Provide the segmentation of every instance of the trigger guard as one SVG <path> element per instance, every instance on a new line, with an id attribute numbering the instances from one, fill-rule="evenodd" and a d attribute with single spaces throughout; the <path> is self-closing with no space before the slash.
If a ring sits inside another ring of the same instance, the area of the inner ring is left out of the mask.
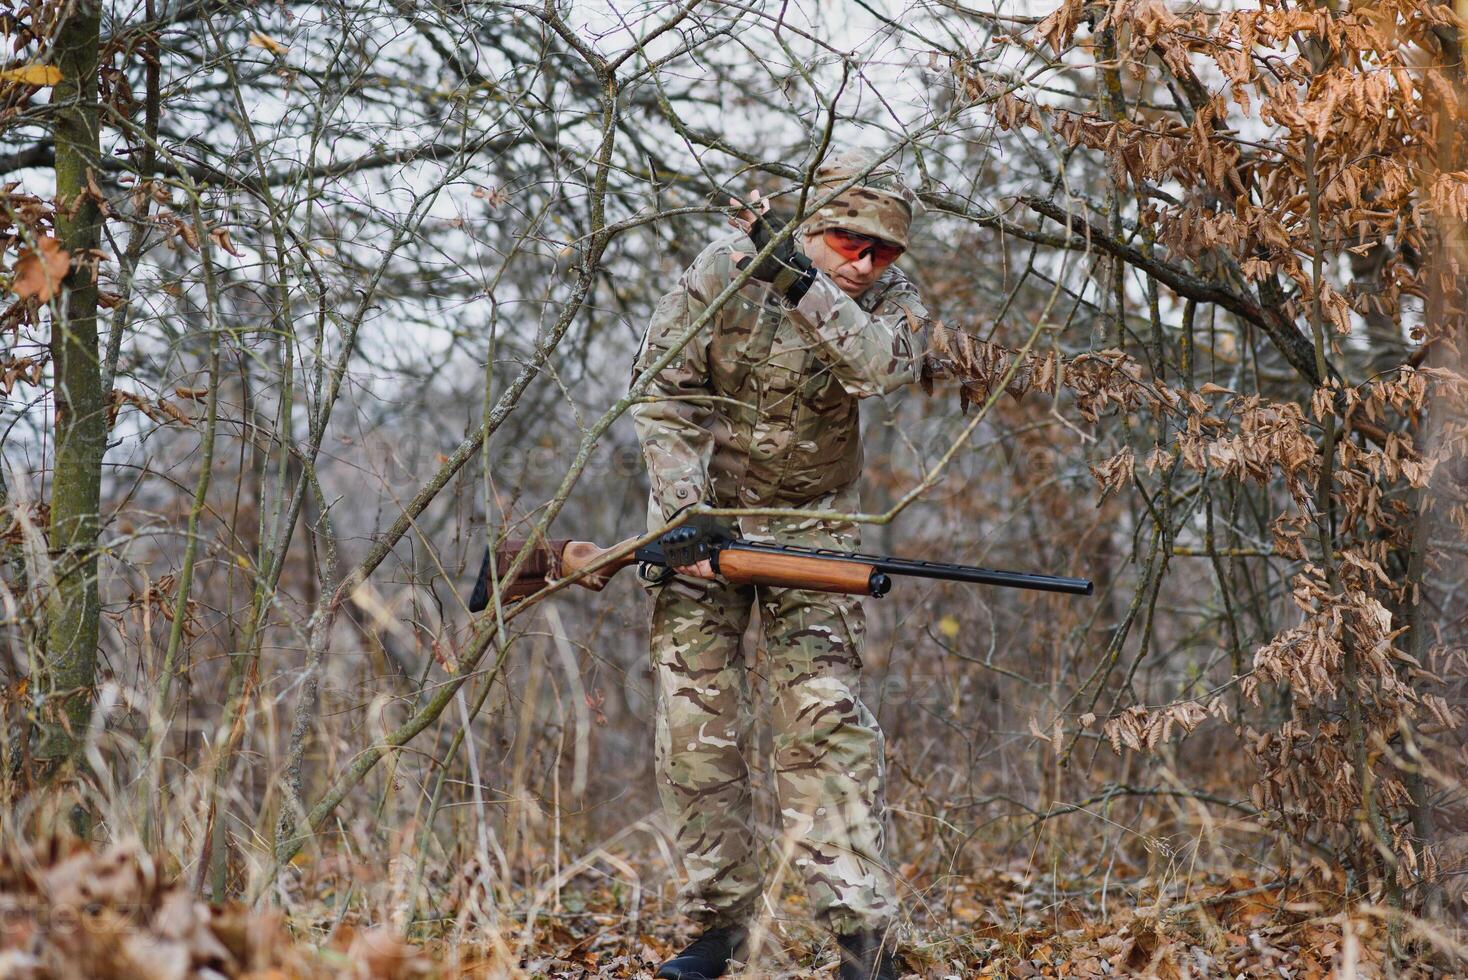
<path id="1" fill-rule="evenodd" d="M 659 565 L 649 562 L 640 562 L 638 572 L 639 576 L 650 585 L 655 586 L 662 585 L 675 576 L 675 572 L 672 568 L 665 565 Z"/>

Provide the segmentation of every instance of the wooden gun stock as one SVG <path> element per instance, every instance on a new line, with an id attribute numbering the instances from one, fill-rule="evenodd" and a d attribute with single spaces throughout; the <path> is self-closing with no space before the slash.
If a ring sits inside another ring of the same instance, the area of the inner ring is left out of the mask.
<path id="1" fill-rule="evenodd" d="M 553 580 L 574 576 L 623 545 L 603 549 L 592 542 L 557 539 L 549 541 L 534 549 L 512 582 L 503 578 L 517 554 L 525 547 L 525 539 L 503 541 L 493 554 L 501 601 L 522 599 L 539 591 Z M 638 560 L 631 550 L 591 575 L 578 579 L 577 584 L 594 591 L 601 591 L 616 572 Z M 467 608 L 472 612 L 479 612 L 488 607 L 491 598 L 490 565 L 491 555 L 487 552 Z"/>
<path id="2" fill-rule="evenodd" d="M 632 546 L 633 538 L 608 548 L 601 548 L 592 542 L 580 541 L 569 541 L 562 552 L 562 577 L 572 577 L 616 550 L 627 547 L 626 553 L 596 571 L 579 579 L 577 584 L 594 591 L 601 591 L 616 572 L 635 563 L 637 558 Z"/>

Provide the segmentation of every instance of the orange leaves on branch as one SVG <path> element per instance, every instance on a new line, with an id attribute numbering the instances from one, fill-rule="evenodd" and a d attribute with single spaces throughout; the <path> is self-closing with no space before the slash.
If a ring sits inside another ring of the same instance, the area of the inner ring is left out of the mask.
<path id="1" fill-rule="evenodd" d="M 985 402 L 993 388 L 1002 382 L 1009 371 L 1017 354 L 1000 345 L 976 339 L 969 331 L 951 328 L 938 321 L 931 328 L 928 354 L 924 362 L 924 388 L 930 392 L 935 374 L 961 381 L 960 398 L 965 413 L 970 402 Z M 1034 357 L 1018 366 L 1005 386 L 1006 392 L 1017 399 L 1034 384 Z"/>
<path id="2" fill-rule="evenodd" d="M 1101 16 L 1097 29 L 1113 27 L 1125 48 L 1119 60 L 1141 78 L 1166 82 L 1186 95 L 1186 109 L 1175 114 L 1134 111 L 1129 118 L 1114 118 L 1012 92 L 996 96 L 992 109 L 999 126 L 1053 133 L 1070 145 L 1095 150 L 1146 197 L 1152 185 L 1180 184 L 1187 191 L 1169 206 L 1147 206 L 1171 261 L 1224 254 L 1241 267 L 1247 282 L 1268 284 L 1283 274 L 1304 291 L 1311 287 L 1300 257 L 1310 254 L 1310 200 L 1305 193 L 1304 138 L 1315 138 L 1316 172 L 1322 176 L 1318 206 L 1326 242 L 1389 241 L 1391 267 L 1381 274 L 1392 287 L 1372 300 L 1379 314 L 1397 310 L 1396 293 L 1410 291 L 1421 273 L 1399 257 L 1423 246 L 1422 217 L 1434 212 L 1468 221 L 1468 174 L 1444 175 L 1423 193 L 1418 175 L 1432 170 L 1433 146 L 1421 131 L 1423 92 L 1411 73 L 1410 48 L 1434 28 L 1436 14 L 1393 3 L 1385 10 L 1275 9 L 1180 13 L 1157 0 L 1111 0 L 1096 7 L 1061 6 L 1032 30 L 1031 41 L 1064 55 L 1073 43 L 1084 59 L 1077 36 L 1087 16 Z M 1351 307 L 1332 299 L 1326 312 L 1338 334 L 1351 329 Z M 1311 72 L 1306 44 L 1321 44 L 1334 55 L 1329 69 Z M 1190 63 L 1193 57 L 1211 59 L 1226 82 L 1221 92 Z M 1236 120 L 1255 112 L 1270 131 L 1241 140 Z M 1289 318 L 1305 319 L 1306 307 L 1297 303 L 1282 309 Z"/>
<path id="3" fill-rule="evenodd" d="M 1230 643 L 1255 649 L 1253 667 L 1239 672 L 1239 691 L 1257 705 L 1270 684 L 1290 692 L 1290 715 L 1235 728 L 1249 740 L 1259 782 L 1253 799 L 1296 836 L 1361 842 L 1362 785 L 1373 786 L 1370 804 L 1391 825 L 1408 801 L 1397 772 L 1383 758 L 1367 757 L 1365 773 L 1351 743 L 1392 738 L 1403 718 L 1449 727 L 1430 691 L 1443 669 L 1403 641 L 1401 611 L 1419 603 L 1435 572 L 1402 574 L 1428 516 L 1460 531 L 1468 526 L 1465 406 L 1468 377 L 1420 368 L 1429 350 L 1436 365 L 1457 364 L 1461 267 L 1440 268 L 1442 241 L 1468 220 L 1468 168 L 1445 152 L 1463 117 L 1454 83 L 1436 63 L 1452 7 L 1399 1 L 1334 8 L 1264 3 L 1248 9 L 1199 9 L 1153 0 L 1105 0 L 1082 7 L 1067 1 L 1028 32 L 1025 43 L 1085 81 L 1085 91 L 1115 92 L 1109 72 L 1128 72 L 1121 99 L 1088 104 L 1055 90 L 983 88 L 999 128 L 1034 130 L 1078 151 L 1096 184 L 1068 209 L 1093 220 L 1122 198 L 1149 250 L 1121 259 L 1147 273 L 1147 260 L 1174 273 L 1189 303 L 1218 308 L 1204 358 L 1187 355 L 1189 382 L 1172 387 L 1123 356 L 1103 353 L 1058 364 L 1059 383 L 1088 423 L 1117 408 L 1157 427 L 1090 468 L 1103 498 L 1139 478 L 1196 485 L 1196 477 L 1248 485 L 1261 504 L 1229 557 L 1293 563 L 1295 612 L 1262 647 L 1233 633 Z M 1128 710 L 1105 722 L 1112 746 L 1147 750 L 1200 720 L 1201 705 Z M 1245 364 L 1243 320 L 1254 320 L 1300 377 L 1254 375 L 1221 367 Z M 1402 885 L 1422 879 L 1431 860 L 1404 835 L 1368 843 L 1392 851 Z M 979 391 L 1003 361 L 947 342 L 946 363 L 976 372 Z M 1331 380 L 1320 382 L 1309 337 L 1323 327 Z M 1150 313 L 1168 327 L 1180 304 L 1164 294 Z M 1356 732 L 1349 731 L 1340 708 L 1347 701 L 1363 708 Z M 1398 357 L 1403 331 L 1425 346 L 1411 357 Z M 1165 337 L 1148 359 L 1159 373 L 1169 360 Z M 1055 244 L 1077 252 L 1095 245 L 1072 238 Z M 1216 533 L 1179 520 L 1180 534 Z M 1188 340 L 1200 343 L 1188 305 Z M 1109 170 L 1116 196 L 1101 200 Z M 1065 226 L 1054 208 L 1033 210 Z M 1108 263 L 1122 251 L 1103 241 Z"/>
<path id="4" fill-rule="evenodd" d="M 923 368 L 923 386 L 931 393 L 934 380 L 945 378 L 960 381 L 960 407 L 987 400 L 991 391 L 1009 375 L 1004 391 L 1016 399 L 1032 390 L 1054 396 L 1061 387 L 1073 394 L 1079 414 L 1092 424 L 1113 407 L 1124 412 L 1134 412 L 1145 403 L 1168 408 L 1177 402 L 1174 397 L 1164 405 L 1140 380 L 1142 372 L 1134 360 L 1119 350 L 1106 350 L 1081 355 L 1064 362 L 1057 353 L 1027 354 L 1015 365 L 1020 353 L 991 342 L 976 339 L 969 331 L 948 327 L 940 322 L 933 325 Z"/>
<path id="5" fill-rule="evenodd" d="M 95 181 L 95 173 L 88 167 L 86 174 L 86 185 L 81 194 L 81 198 L 90 200 L 95 203 L 103 217 L 111 217 L 113 212 L 106 196 Z"/>
<path id="6" fill-rule="evenodd" d="M 186 425 L 192 426 L 194 420 L 178 405 L 162 397 L 152 401 L 135 393 L 119 388 L 115 388 L 110 392 L 107 419 L 109 429 L 114 425 L 121 409 L 125 405 L 131 405 L 140 411 L 152 421 L 160 425 L 166 425 L 170 420 Z"/>
<path id="7" fill-rule="evenodd" d="M 46 236 L 38 239 L 38 250 L 22 249 L 16 262 L 10 289 L 23 299 L 33 299 L 40 303 L 49 302 L 57 293 L 70 268 L 72 255 L 53 237 Z"/>
<path id="8" fill-rule="evenodd" d="M 0 361 L 0 390 L 4 395 L 9 396 L 17 383 L 24 383 L 33 386 L 39 386 L 43 380 L 45 361 L 25 356 L 17 357 L 12 356 Z"/>
<path id="9" fill-rule="evenodd" d="M 1260 684 L 1275 683 L 1287 686 L 1301 705 L 1322 702 L 1337 695 L 1342 679 L 1342 664 L 1348 647 L 1356 653 L 1358 669 L 1357 691 L 1348 692 L 1348 696 L 1399 699 L 1405 704 L 1416 703 L 1417 696 L 1398 674 L 1394 663 L 1406 656 L 1392 645 L 1404 629 L 1394 628 L 1392 616 L 1380 601 L 1363 590 L 1385 573 L 1370 559 L 1347 548 L 1341 556 L 1342 593 L 1333 592 L 1321 569 L 1310 563 L 1295 578 L 1291 599 L 1304 615 L 1302 623 L 1285 630 L 1256 652 L 1253 671 L 1240 681 L 1243 695 L 1258 704 Z"/>
<path id="10" fill-rule="evenodd" d="M 1066 0 L 1060 6 L 1043 20 L 1035 29 L 1035 33 L 1040 40 L 1050 45 L 1053 51 L 1058 54 L 1070 44 L 1080 23 L 1085 5 L 1079 0 Z"/>
<path id="11" fill-rule="evenodd" d="M 458 654 L 451 640 L 435 638 L 431 645 L 431 651 L 434 658 L 447 673 L 454 674 L 458 673 L 460 661 Z"/>
<path id="12" fill-rule="evenodd" d="M 209 235 L 212 242 L 223 250 L 236 257 L 242 257 L 243 253 L 235 246 L 226 227 L 219 226 L 212 229 Z"/>
<path id="13" fill-rule="evenodd" d="M 1327 283 L 1322 283 L 1320 299 L 1323 313 L 1328 325 L 1340 336 L 1349 336 L 1352 331 L 1350 302 L 1344 296 Z"/>
<path id="14" fill-rule="evenodd" d="M 167 415 L 174 420 L 185 425 L 191 425 L 193 419 L 177 405 L 167 399 L 159 398 L 157 402 L 159 408 Z"/>
<path id="15" fill-rule="evenodd" d="M 1426 207 L 1441 217 L 1454 219 L 1458 221 L 1468 221 L 1468 172 L 1456 171 L 1436 175 L 1429 186 L 1427 192 Z"/>
<path id="16" fill-rule="evenodd" d="M 1312 499 L 1319 452 L 1314 438 L 1308 431 L 1304 413 L 1297 404 L 1264 402 L 1256 397 L 1233 399 L 1235 432 L 1221 419 L 1198 413 L 1191 413 L 1177 439 L 1183 465 L 1198 472 L 1211 468 L 1222 476 L 1240 481 L 1267 482 L 1278 471 L 1295 501 L 1303 503 Z"/>
<path id="17" fill-rule="evenodd" d="M 164 420 L 145 399 L 131 392 L 117 388 L 113 388 L 109 395 L 107 419 L 108 428 L 111 429 L 115 424 L 122 407 L 128 404 L 136 407 L 154 421 L 161 424 Z"/>
<path id="18" fill-rule="evenodd" d="M 141 592 L 134 591 L 129 595 L 128 608 L 148 607 L 150 614 L 159 615 L 170 623 L 174 620 L 177 585 L 176 575 L 170 573 L 151 583 Z M 182 626 L 185 636 L 191 638 L 198 635 L 202 630 L 202 624 L 196 619 L 200 607 L 197 600 L 190 598 L 187 603 L 184 622 Z"/>
<path id="19" fill-rule="evenodd" d="M 1267 280 L 1275 275 L 1277 270 L 1274 264 L 1266 259 L 1256 256 L 1245 260 L 1240 267 L 1245 280 L 1256 283 Z"/>
<path id="20" fill-rule="evenodd" d="M 1188 22 L 1171 11 L 1164 4 L 1151 0 L 1128 12 L 1126 20 L 1133 32 L 1131 50 L 1136 60 L 1131 62 L 1139 68 L 1149 50 L 1155 49 L 1173 72 L 1178 75 L 1185 75 L 1191 72 L 1187 48 L 1177 40 L 1177 34 L 1188 26 Z M 1108 15 L 1108 22 L 1114 22 L 1123 5 L 1116 5 Z"/>
<path id="21" fill-rule="evenodd" d="M 1313 529 L 1308 517 L 1303 514 L 1291 514 L 1287 513 L 1277 516 L 1270 526 L 1272 544 L 1275 554 L 1283 558 L 1302 561 L 1306 558 L 1304 539 L 1307 532 Z"/>
<path id="22" fill-rule="evenodd" d="M 1133 478 L 1135 463 L 1135 456 L 1131 448 L 1126 448 L 1105 461 L 1090 466 L 1090 471 L 1102 489 L 1102 498 L 1130 483 Z"/>
<path id="23" fill-rule="evenodd" d="M 1103 733 L 1119 755 L 1125 747 L 1137 751 L 1149 751 L 1171 740 L 1175 731 L 1184 736 L 1189 734 L 1210 716 L 1227 717 L 1227 710 L 1222 699 L 1214 699 L 1207 707 L 1196 701 L 1177 702 L 1152 711 L 1140 706 L 1129 707 L 1103 724 Z"/>
<path id="24" fill-rule="evenodd" d="M 259 48 L 278 56 L 282 56 L 289 52 L 289 46 L 271 37 L 260 32 L 252 32 L 247 42 L 250 46 Z"/>
<path id="25" fill-rule="evenodd" d="M 1167 451 L 1159 445 L 1153 448 L 1144 461 L 1143 465 L 1145 470 L 1150 474 L 1155 474 L 1172 466 L 1176 459 L 1175 454 Z"/>
<path id="26" fill-rule="evenodd" d="M 178 217 L 170 212 L 162 211 L 155 220 L 156 223 L 169 229 L 170 236 L 166 241 L 170 248 L 176 247 L 173 240 L 174 236 L 181 241 L 193 252 L 199 251 L 199 238 L 198 233 L 193 224 Z"/>
<path id="27" fill-rule="evenodd" d="M 61 71 L 54 66 L 43 64 L 29 64 L 0 71 L 0 81 L 39 87 L 59 85 L 63 78 Z"/>

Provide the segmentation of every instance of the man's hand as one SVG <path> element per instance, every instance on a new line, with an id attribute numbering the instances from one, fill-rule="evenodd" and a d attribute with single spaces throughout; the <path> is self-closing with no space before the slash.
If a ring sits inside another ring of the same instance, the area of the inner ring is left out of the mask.
<path id="1" fill-rule="evenodd" d="M 769 237 L 767 228 L 756 231 L 757 226 L 766 224 L 763 217 L 768 214 L 771 206 L 769 200 L 761 197 L 759 190 L 755 188 L 750 195 L 749 206 L 744 206 L 735 198 L 729 198 L 729 205 L 740 210 L 730 216 L 729 221 L 730 225 L 750 237 L 756 244 L 756 248 L 762 248 Z M 752 256 L 741 252 L 733 252 L 733 259 L 741 268 Z M 762 241 L 757 241 L 755 237 L 763 232 Z"/>
<path id="2" fill-rule="evenodd" d="M 768 199 L 763 199 L 756 188 L 750 195 L 750 204 L 756 210 L 752 210 L 734 198 L 729 198 L 729 206 L 742 209 L 729 217 L 730 225 L 748 235 L 752 234 L 756 218 L 769 212 L 770 206 Z M 735 253 L 735 261 L 749 257 L 743 253 Z"/>
<path id="3" fill-rule="evenodd" d="M 751 274 L 754 279 L 772 284 L 777 291 L 792 303 L 797 303 L 807 290 L 814 275 L 814 268 L 810 260 L 796 249 L 793 235 L 780 243 L 770 255 L 756 265 Z M 769 202 L 755 190 L 751 195 L 751 202 L 758 212 L 746 208 L 731 216 L 731 225 L 745 232 L 757 250 L 763 250 L 774 236 L 776 230 L 769 218 Z M 736 251 L 733 255 L 736 268 L 742 271 L 753 261 L 753 256 Z M 730 198 L 730 205 L 738 208 L 739 202 Z"/>
<path id="4" fill-rule="evenodd" d="M 673 571 L 687 576 L 710 580 L 715 580 L 716 576 L 712 568 L 710 560 L 705 559 L 691 565 L 676 567 Z"/>

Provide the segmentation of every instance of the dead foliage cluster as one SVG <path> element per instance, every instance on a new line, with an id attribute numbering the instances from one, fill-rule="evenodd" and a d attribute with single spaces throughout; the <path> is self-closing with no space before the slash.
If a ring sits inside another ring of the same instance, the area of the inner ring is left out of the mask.
<path id="1" fill-rule="evenodd" d="M 1448 38 L 1448 7 L 1405 1 L 1342 9 L 1265 2 L 1252 9 L 1183 12 L 1155 0 L 1067 1 L 1028 31 L 1013 29 L 1010 42 L 1096 60 L 1097 104 L 1091 110 L 1011 86 L 1002 78 L 956 67 L 971 96 L 990 98 L 1000 127 L 1046 133 L 1109 164 L 1111 218 L 1027 200 L 1036 214 L 1101 257 L 1103 281 L 1124 261 L 1150 277 L 1152 338 L 1140 337 L 1136 364 L 1119 352 L 1077 358 L 1079 378 L 1054 354 L 1026 357 L 1010 390 L 1070 388 L 1078 414 L 1091 423 L 1107 407 L 1127 416 L 1128 443 L 1090 468 L 1104 495 L 1136 490 L 1152 496 L 1156 534 L 1165 547 L 1198 527 L 1169 509 L 1209 486 L 1256 487 L 1273 557 L 1288 562 L 1292 616 L 1258 647 L 1232 683 L 1255 711 L 1241 712 L 1219 693 L 1159 707 L 1126 706 L 1102 722 L 1113 747 L 1148 751 L 1214 717 L 1232 726 L 1256 764 L 1253 802 L 1300 842 L 1330 842 L 1361 877 L 1421 897 L 1447 881 L 1421 835 L 1425 793 L 1418 742 L 1456 741 L 1465 719 L 1444 672 L 1456 646 L 1426 624 L 1452 611 L 1435 605 L 1425 577 L 1449 558 L 1433 546 L 1467 534 L 1462 461 L 1468 445 L 1462 364 L 1464 277 L 1454 242 L 1465 214 L 1461 105 Z M 1256 379 L 1253 392 L 1198 380 L 1196 310 L 1202 302 L 1222 306 L 1291 374 Z M 987 391 L 1010 364 L 1002 353 L 944 339 L 939 349 Z M 1159 285 L 1184 305 L 1183 336 L 1168 337 L 1156 315 Z M 1367 320 L 1396 334 L 1371 361 L 1359 357 L 1358 325 Z M 1225 584 L 1237 574 L 1222 564 L 1210 507 L 1204 544 Z M 1337 271 L 1370 254 L 1370 269 L 1343 281 Z M 1139 452 L 1156 483 L 1147 489 L 1139 479 Z M 1117 285 L 1116 309 L 1129 302 Z"/>
<path id="2" fill-rule="evenodd" d="M 166 873 L 171 860 L 150 854 L 135 842 L 121 841 L 96 849 L 72 839 L 53 838 L 48 844 L 29 847 L 9 842 L 0 861 L 0 977 L 15 980 L 214 980 L 221 978 L 275 980 L 349 977 L 359 980 L 408 980 L 430 973 L 428 958 L 395 937 L 391 929 L 342 929 L 320 947 L 299 940 L 278 911 L 253 912 L 238 904 L 212 906 Z"/>

